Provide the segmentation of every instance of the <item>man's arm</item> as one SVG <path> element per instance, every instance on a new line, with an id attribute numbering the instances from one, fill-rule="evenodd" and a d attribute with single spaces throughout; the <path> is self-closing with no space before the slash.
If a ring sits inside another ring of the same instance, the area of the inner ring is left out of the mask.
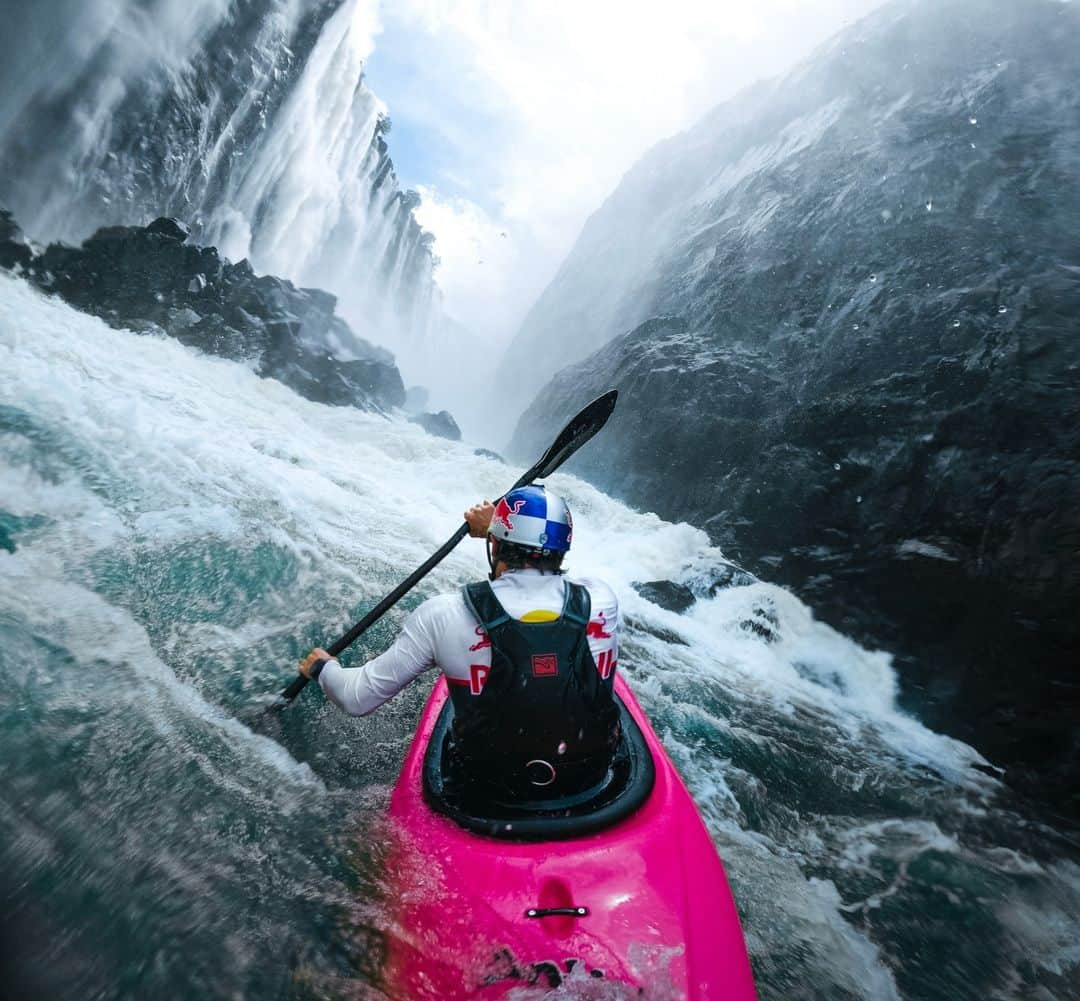
<path id="1" fill-rule="evenodd" d="M 418 676 L 435 665 L 434 637 L 431 626 L 436 598 L 422 605 L 408 616 L 396 641 L 387 651 L 360 667 L 345 668 L 321 648 L 314 649 L 300 665 L 301 672 L 310 678 L 317 662 L 326 661 L 316 679 L 326 696 L 346 713 L 356 716 L 368 715 L 399 692 Z"/>
<path id="2" fill-rule="evenodd" d="M 400 635 L 392 647 L 360 668 L 346 669 L 323 648 L 314 648 L 300 664 L 299 671 L 308 678 L 316 678 L 326 695 L 346 713 L 361 716 L 369 714 L 395 695 L 420 674 L 435 665 L 435 641 L 441 609 L 437 599 L 430 599 L 418 608 L 407 618 Z M 463 514 L 471 537 L 485 538 L 492 519 L 494 507 L 491 501 L 485 500 L 470 508 Z"/>

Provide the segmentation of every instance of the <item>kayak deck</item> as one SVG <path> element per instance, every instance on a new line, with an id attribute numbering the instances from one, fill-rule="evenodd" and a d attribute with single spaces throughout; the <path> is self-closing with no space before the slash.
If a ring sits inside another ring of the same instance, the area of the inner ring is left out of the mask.
<path id="1" fill-rule="evenodd" d="M 742 932 L 723 868 L 694 803 L 621 675 L 616 677 L 616 691 L 642 732 L 655 765 L 655 782 L 644 804 L 630 816 L 605 829 L 576 838 L 551 842 L 497 840 L 467 831 L 430 808 L 423 798 L 424 756 L 448 692 L 441 678 L 430 697 L 392 795 L 389 813 L 390 849 L 386 874 L 390 923 L 383 983 L 393 998 L 539 997 L 556 986 L 605 981 L 605 997 L 629 997 L 752 1000 L 755 995 Z M 615 984 L 624 985 L 626 992 L 611 993 Z"/>

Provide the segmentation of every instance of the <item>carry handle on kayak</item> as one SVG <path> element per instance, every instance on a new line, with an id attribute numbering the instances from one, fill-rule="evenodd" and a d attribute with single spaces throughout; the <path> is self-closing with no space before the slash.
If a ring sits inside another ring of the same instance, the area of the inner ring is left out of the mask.
<path id="1" fill-rule="evenodd" d="M 525 917 L 531 919 L 537 919 L 546 917 L 559 916 L 582 917 L 588 916 L 590 912 L 588 907 L 582 906 L 559 906 L 561 907 L 538 908 L 530 908 L 525 911 Z"/>
<path id="2" fill-rule="evenodd" d="M 616 390 L 611 390 L 589 403 L 567 424 L 541 458 L 517 480 L 508 492 L 551 474 L 581 447 L 603 428 L 615 407 L 618 395 Z M 346 633 L 326 649 L 335 658 L 381 617 L 451 552 L 468 533 L 468 524 L 462 524 L 448 540 L 419 567 L 386 596 Z M 303 674 L 298 674 L 271 705 L 271 709 L 281 709 L 289 705 L 311 680 Z"/>

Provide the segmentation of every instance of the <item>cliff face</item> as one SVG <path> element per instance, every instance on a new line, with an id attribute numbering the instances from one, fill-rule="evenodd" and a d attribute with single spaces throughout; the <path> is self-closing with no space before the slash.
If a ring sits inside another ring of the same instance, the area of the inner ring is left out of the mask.
<path id="1" fill-rule="evenodd" d="M 418 196 L 399 189 L 384 136 L 389 126 L 384 106 L 363 80 L 375 25 L 363 0 L 159 0 L 151 10 L 129 0 L 59 0 L 51 5 L 17 5 L 0 43 L 0 199 L 34 238 L 78 243 L 99 228 L 174 216 L 185 219 L 198 243 L 216 246 L 231 260 L 248 259 L 256 270 L 335 292 L 352 325 L 401 350 L 423 338 L 437 308 L 429 234 L 423 233 L 412 214 Z"/>
<path id="2" fill-rule="evenodd" d="M 546 387 L 519 423 L 513 449 L 532 452 L 547 428 L 592 395 L 613 385 L 622 391 L 612 428 L 575 462 L 583 473 L 634 503 L 701 524 L 733 555 L 766 577 L 792 585 L 830 620 L 898 653 L 906 698 L 930 722 L 973 742 L 1025 784 L 1034 784 L 1067 805 L 1077 772 L 1076 602 L 1080 595 L 1080 344 L 1080 96 L 1075 87 L 1080 20 L 1076 7 L 1038 0 L 894 3 L 835 39 L 792 76 L 746 93 L 644 159 L 596 216 L 519 335 L 519 350 L 545 337 L 544 357 L 575 361 Z"/>

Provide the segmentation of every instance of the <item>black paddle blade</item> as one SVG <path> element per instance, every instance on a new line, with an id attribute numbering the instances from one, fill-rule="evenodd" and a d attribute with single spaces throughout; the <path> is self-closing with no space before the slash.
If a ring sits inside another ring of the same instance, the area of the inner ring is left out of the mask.
<path id="1" fill-rule="evenodd" d="M 618 395 L 617 390 L 611 390 L 592 401 L 568 423 L 541 459 L 515 484 L 515 488 L 529 483 L 536 479 L 548 476 L 561 466 L 564 462 L 603 428 L 615 407 Z"/>

